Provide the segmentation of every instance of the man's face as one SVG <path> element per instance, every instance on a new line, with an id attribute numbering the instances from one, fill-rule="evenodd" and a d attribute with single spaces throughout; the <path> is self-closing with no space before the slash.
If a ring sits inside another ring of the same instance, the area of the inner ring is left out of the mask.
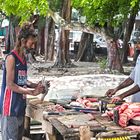
<path id="1" fill-rule="evenodd" d="M 35 44 L 36 40 L 34 37 L 29 37 L 26 42 L 25 47 L 27 50 L 30 50 L 35 48 Z"/>

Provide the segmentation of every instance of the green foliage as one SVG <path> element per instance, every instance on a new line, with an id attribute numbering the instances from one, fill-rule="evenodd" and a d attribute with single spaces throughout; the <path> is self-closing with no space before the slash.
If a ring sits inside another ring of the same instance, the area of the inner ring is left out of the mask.
<path id="1" fill-rule="evenodd" d="M 136 4 L 139 5 L 140 5 L 140 4 L 139 0 L 72 0 L 72 4 L 75 8 L 80 10 L 82 15 L 85 15 L 87 18 L 87 23 L 93 25 L 94 23 L 94 25 L 98 23 L 98 25 L 103 26 L 107 23 L 114 27 L 119 27 L 122 23 L 122 22 L 126 20 L 132 9 Z"/>
<path id="2" fill-rule="evenodd" d="M 56 12 L 60 11 L 62 3 L 62 0 L 48 0 L 49 6 L 50 9 Z"/>
<path id="3" fill-rule="evenodd" d="M 40 14 L 41 15 L 46 16 L 47 14 L 48 6 L 48 2 L 45 0 L 13 0 L 15 1 L 7 0 L 2 0 L 0 1 L 1 3 L 0 10 L 6 13 L 6 15 L 11 16 L 9 15 L 14 15 L 21 18 L 21 22 L 28 20 L 33 13 L 35 12 L 39 12 Z"/>
<path id="4" fill-rule="evenodd" d="M 101 69 L 106 69 L 107 65 L 107 58 L 105 57 L 103 57 L 99 59 L 98 62 L 99 65 Z"/>
<path id="5" fill-rule="evenodd" d="M 132 0 L 131 3 L 130 3 L 132 7 L 133 7 L 140 2 L 138 1 L 140 0 Z"/>
<path id="6" fill-rule="evenodd" d="M 81 13 L 81 14 L 86 16 L 87 18 L 87 24 L 92 24 L 90 25 L 97 24 L 98 22 L 99 25 L 104 26 L 106 22 L 115 27 L 120 25 L 128 16 L 131 11 L 131 10 L 135 5 L 139 5 L 139 0 L 71 0 L 72 2 L 72 6 L 79 10 Z M 8 0 L 0 0 L 1 5 L 0 6 L 0 10 L 6 13 L 7 16 L 14 15 L 20 17 L 22 22 L 29 19 L 31 15 L 35 12 L 41 13 L 40 14 L 41 16 L 45 16 L 48 14 L 47 12 L 49 8 L 55 11 L 59 12 L 62 6 L 62 0 L 12 0 L 14 1 Z"/>
<path id="7" fill-rule="evenodd" d="M 62 4 L 62 0 L 12 0 L 14 1 L 8 0 L 0 0 L 1 5 L 0 6 L 0 11 L 2 11 L 8 16 L 12 15 L 16 16 L 21 19 L 21 23 L 23 23 L 23 22 L 28 20 L 34 12 L 35 13 L 39 13 L 41 15 L 39 16 L 44 16 L 44 17 L 48 15 L 49 15 L 48 10 L 49 8 L 54 11 L 59 11 L 59 8 L 60 10 Z"/>

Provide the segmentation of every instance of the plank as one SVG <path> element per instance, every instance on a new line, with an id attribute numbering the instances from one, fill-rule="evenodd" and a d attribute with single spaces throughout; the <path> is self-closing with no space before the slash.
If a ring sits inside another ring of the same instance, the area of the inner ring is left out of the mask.
<path id="1" fill-rule="evenodd" d="M 36 106 L 37 108 L 41 108 L 41 109 L 46 107 L 50 105 L 54 105 L 54 103 L 47 101 L 42 101 L 38 99 L 35 99 L 31 100 L 27 103 L 32 106 Z"/>
<path id="2" fill-rule="evenodd" d="M 102 126 L 106 127 L 107 132 L 108 131 L 117 130 L 123 130 L 123 128 L 118 125 L 117 125 L 107 117 L 104 117 L 100 115 L 97 115 L 95 118 L 95 120 L 99 122 Z"/>
<path id="3" fill-rule="evenodd" d="M 39 130 L 30 130 L 30 134 L 44 134 L 46 132 L 41 129 L 37 129 Z"/>
<path id="4" fill-rule="evenodd" d="M 62 136 L 66 135 L 68 132 L 68 128 L 58 120 L 55 118 L 51 118 L 53 119 L 49 118 L 49 120 L 54 127 L 59 131 Z"/>
<path id="5" fill-rule="evenodd" d="M 89 120 L 88 115 L 86 114 L 82 114 L 80 115 L 74 115 L 62 116 L 58 116 L 57 119 L 54 117 L 47 117 L 48 121 L 53 125 L 56 130 L 58 130 L 59 133 L 63 136 L 64 140 L 75 140 L 79 138 L 79 127 L 82 126 L 81 124 L 87 125 L 90 129 L 90 131 L 95 132 L 103 132 L 105 131 L 105 127 L 103 127 L 97 123 L 98 122 L 94 120 L 90 121 Z M 74 126 L 76 125 L 76 127 L 69 127 L 70 125 L 65 125 L 69 123 L 68 122 L 71 122 L 71 126 L 73 125 Z M 87 123 L 88 121 L 93 123 L 90 124 L 92 124 L 91 126 Z M 64 117 L 69 118 L 65 120 L 64 121 Z M 77 124 L 76 124 L 74 124 L 78 121 L 76 120 L 78 119 L 79 120 Z M 83 117 L 85 121 L 83 124 L 83 122 Z M 82 122 L 82 123 L 79 124 L 79 121 Z M 75 120 L 75 116 L 77 118 L 77 119 L 76 118 Z"/>
<path id="6" fill-rule="evenodd" d="M 56 140 L 56 136 L 55 135 L 47 134 L 46 135 L 46 139 L 49 140 Z"/>
<path id="7" fill-rule="evenodd" d="M 107 124 L 111 122 L 111 121 L 112 120 L 105 116 L 106 117 L 104 117 L 99 114 L 95 116 L 95 120 L 99 123 L 103 125 Z"/>
<path id="8" fill-rule="evenodd" d="M 136 134 L 136 132 L 126 131 L 110 131 L 108 132 L 103 132 L 96 135 L 97 138 L 115 138 L 120 137 L 131 136 L 135 136 Z"/>
<path id="9" fill-rule="evenodd" d="M 80 128 L 78 127 L 87 125 L 93 127 L 94 126 L 98 127 L 96 126 L 101 126 L 97 121 L 92 119 L 91 121 L 91 117 L 89 115 L 85 114 L 78 114 L 76 115 L 70 115 L 58 116 L 57 118 L 60 122 L 66 126 L 68 127 L 66 128 Z"/>
<path id="10" fill-rule="evenodd" d="M 67 127 L 58 120 L 56 118 L 52 117 L 48 118 L 49 120 L 49 121 L 55 129 L 54 132 L 55 137 L 56 135 L 56 140 L 63 140 L 61 139 L 66 140 L 79 140 L 79 133 L 74 133 L 76 132 L 72 129 L 67 128 Z"/>
<path id="11" fill-rule="evenodd" d="M 42 125 L 31 125 L 30 127 L 31 131 L 33 128 L 34 130 L 37 129 L 42 129 Z"/>
<path id="12" fill-rule="evenodd" d="M 47 133 L 51 135 L 54 135 L 54 128 L 50 122 L 46 120 L 45 119 L 42 123 L 42 129 Z"/>
<path id="13" fill-rule="evenodd" d="M 80 136 L 80 140 L 90 140 L 91 139 L 90 132 L 90 127 L 88 126 L 80 126 L 79 131 Z"/>
<path id="14" fill-rule="evenodd" d="M 30 118 L 26 116 L 25 116 L 24 129 L 24 136 L 29 137 L 30 137 Z"/>
<path id="15" fill-rule="evenodd" d="M 41 122 L 43 121 L 43 109 L 37 108 L 36 106 L 28 105 L 27 104 L 26 111 L 26 116 L 29 117 L 33 118 L 33 119 L 38 121 Z"/>

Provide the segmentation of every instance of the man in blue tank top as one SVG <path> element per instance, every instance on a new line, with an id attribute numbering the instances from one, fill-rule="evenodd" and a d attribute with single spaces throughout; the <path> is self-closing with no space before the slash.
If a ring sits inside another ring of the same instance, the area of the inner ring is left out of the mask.
<path id="1" fill-rule="evenodd" d="M 2 117 L 1 120 L 2 140 L 20 140 L 22 139 L 24 124 L 24 119 L 26 104 L 26 95 L 31 95 L 35 96 L 43 92 L 44 92 L 44 87 L 40 82 L 37 84 L 28 81 L 27 78 L 27 67 L 25 55 L 27 49 L 28 50 L 34 48 L 34 44 L 36 39 L 36 34 L 30 23 L 25 23 L 22 27 L 17 37 L 17 40 L 15 48 L 7 55 L 4 66 L 3 73 L 2 87 L 0 97 L 0 113 Z"/>

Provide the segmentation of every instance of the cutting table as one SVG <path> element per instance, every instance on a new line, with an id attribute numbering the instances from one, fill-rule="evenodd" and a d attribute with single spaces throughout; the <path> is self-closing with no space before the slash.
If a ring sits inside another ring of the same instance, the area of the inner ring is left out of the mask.
<path id="1" fill-rule="evenodd" d="M 121 133 L 121 137 L 122 135 L 122 133 L 128 136 L 135 135 L 135 136 L 139 134 L 131 131 L 126 130 L 117 125 L 112 121 L 110 121 L 108 117 L 103 117 L 99 111 L 94 112 L 93 116 L 95 117 L 91 119 L 91 117 L 89 115 L 82 112 L 78 112 L 70 109 L 66 110 L 62 113 L 54 114 L 48 112 L 47 110 L 47 106 L 49 105 L 53 105 L 55 103 L 45 101 L 43 102 L 42 102 L 38 100 L 30 100 L 27 105 L 26 118 L 26 122 L 28 122 L 25 129 L 27 129 L 28 128 L 27 132 L 28 130 L 29 132 L 29 119 L 31 118 L 42 123 L 42 129 L 46 134 L 47 135 L 49 140 L 89 140 L 92 138 L 91 137 L 95 139 L 100 139 L 100 137 L 96 137 L 98 133 L 105 132 L 107 136 L 108 132 L 113 132 L 115 135 Z M 82 136 L 83 132 L 84 131 L 85 131 L 87 135 Z"/>

